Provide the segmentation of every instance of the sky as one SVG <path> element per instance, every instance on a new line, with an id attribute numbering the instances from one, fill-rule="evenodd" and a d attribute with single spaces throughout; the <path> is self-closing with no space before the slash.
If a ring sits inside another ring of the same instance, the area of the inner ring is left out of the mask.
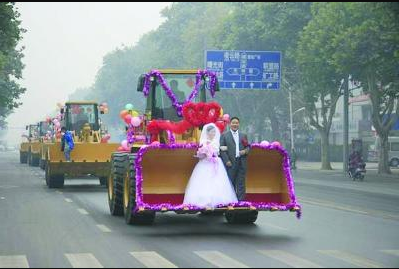
<path id="1" fill-rule="evenodd" d="M 159 12 L 171 3 L 27 3 L 16 3 L 18 10 L 21 14 L 22 25 L 27 31 L 23 36 L 20 46 L 25 46 L 23 63 L 25 67 L 21 84 L 28 89 L 21 99 L 23 105 L 14 112 L 8 119 L 9 127 L 14 128 L 43 120 L 51 112 L 55 110 L 58 102 L 64 103 L 69 95 L 78 88 L 91 86 L 94 81 L 95 76 L 102 64 L 103 56 L 119 47 L 132 45 L 136 43 L 143 34 L 158 27 L 164 21 Z"/>

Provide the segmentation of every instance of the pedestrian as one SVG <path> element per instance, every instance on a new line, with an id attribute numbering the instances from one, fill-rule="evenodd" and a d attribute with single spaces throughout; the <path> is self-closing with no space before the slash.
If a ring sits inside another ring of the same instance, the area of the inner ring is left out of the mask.
<path id="1" fill-rule="evenodd" d="M 297 158 L 297 154 L 295 148 L 292 148 L 291 153 L 291 166 L 292 170 L 296 170 L 297 168 L 296 164 Z"/>
<path id="2" fill-rule="evenodd" d="M 71 162 L 71 158 L 70 156 L 71 152 L 74 148 L 74 143 L 72 133 L 68 131 L 67 130 L 65 127 L 62 127 L 61 130 L 61 136 L 62 134 L 61 141 L 61 151 L 64 152 L 66 162 Z"/>

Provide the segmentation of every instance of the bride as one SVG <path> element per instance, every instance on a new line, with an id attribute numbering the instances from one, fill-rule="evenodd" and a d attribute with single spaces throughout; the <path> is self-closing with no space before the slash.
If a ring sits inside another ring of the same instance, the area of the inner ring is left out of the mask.
<path id="1" fill-rule="evenodd" d="M 206 208 L 214 208 L 217 206 L 223 206 L 237 202 L 237 197 L 233 187 L 230 181 L 226 170 L 222 161 L 219 157 L 220 145 L 220 139 L 221 135 L 219 130 L 215 124 L 209 124 L 204 126 L 201 136 L 199 149 L 196 156 L 200 159 L 193 172 L 186 189 L 185 196 L 183 204 L 188 205 Z"/>

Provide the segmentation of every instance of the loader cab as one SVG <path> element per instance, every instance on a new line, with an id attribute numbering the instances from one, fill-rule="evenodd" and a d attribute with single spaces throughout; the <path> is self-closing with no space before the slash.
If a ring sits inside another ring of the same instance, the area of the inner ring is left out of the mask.
<path id="1" fill-rule="evenodd" d="M 42 137 L 46 136 L 47 132 L 51 130 L 49 125 L 48 122 L 44 121 L 41 121 L 39 124 L 39 133 L 40 137 Z"/>
<path id="2" fill-rule="evenodd" d="M 39 125 L 37 124 L 33 125 L 30 125 L 28 126 L 29 136 L 30 139 L 35 139 L 39 137 Z"/>
<path id="3" fill-rule="evenodd" d="M 152 77 L 150 88 L 150 93 L 147 99 L 146 114 L 151 114 L 151 119 L 169 120 L 173 122 L 181 121 L 181 118 L 178 114 L 165 90 L 163 89 L 161 81 L 154 77 Z M 195 87 L 197 70 L 160 70 L 164 77 L 168 86 L 172 89 L 177 98 L 179 103 L 182 104 L 187 100 Z M 212 98 L 208 89 L 209 83 L 205 77 L 202 77 L 198 95 L 194 102 L 206 102 Z M 137 91 L 142 92 L 144 87 L 145 77 L 143 74 L 139 79 Z"/>
<path id="4" fill-rule="evenodd" d="M 98 105 L 95 103 L 67 103 L 65 110 L 65 126 L 68 130 L 73 131 L 77 134 L 81 132 L 83 128 L 86 124 L 90 125 L 91 130 L 95 131 L 99 131 L 100 128 L 98 112 Z"/>

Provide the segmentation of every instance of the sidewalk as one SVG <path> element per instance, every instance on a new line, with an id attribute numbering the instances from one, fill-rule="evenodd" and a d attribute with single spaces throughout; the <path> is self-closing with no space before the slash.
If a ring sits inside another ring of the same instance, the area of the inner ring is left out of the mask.
<path id="1" fill-rule="evenodd" d="M 332 165 L 335 170 L 329 171 L 320 171 L 321 163 L 314 163 L 298 162 L 297 164 L 298 170 L 293 172 L 295 183 L 299 184 L 303 184 L 323 186 L 346 189 L 367 192 L 377 194 L 399 196 L 399 169 L 392 169 L 393 175 L 377 175 L 377 164 L 367 164 L 367 173 L 364 182 L 354 181 L 342 172 L 342 163 L 333 163 Z"/>

